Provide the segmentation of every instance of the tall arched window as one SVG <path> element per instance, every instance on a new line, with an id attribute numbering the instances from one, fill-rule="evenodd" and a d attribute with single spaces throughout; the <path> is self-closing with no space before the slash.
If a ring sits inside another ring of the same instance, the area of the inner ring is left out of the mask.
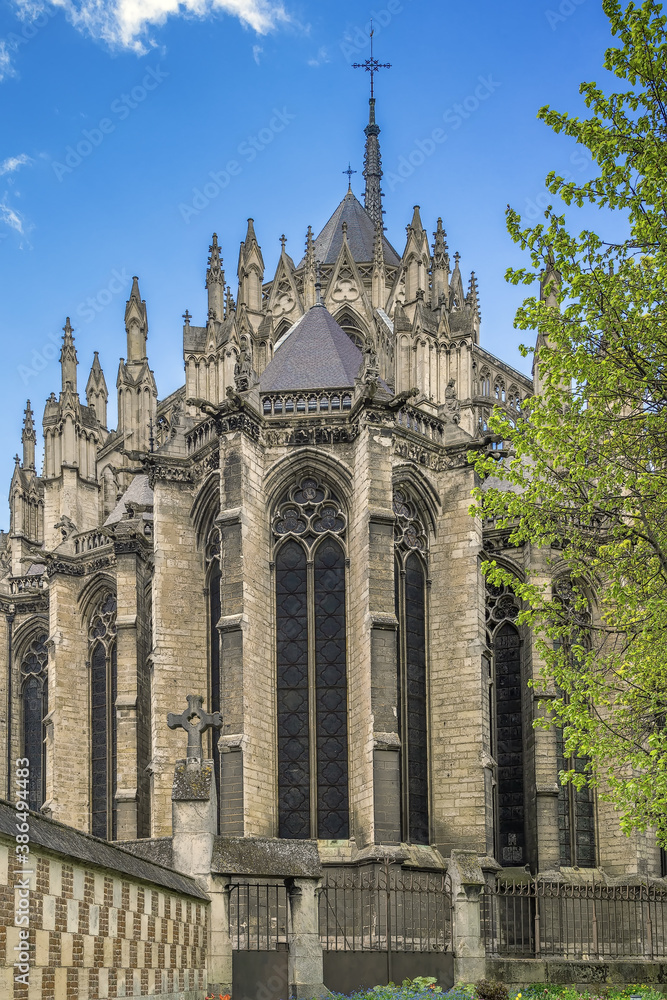
<path id="1" fill-rule="evenodd" d="M 416 507 L 405 488 L 394 491 L 396 571 L 395 576 L 395 591 L 396 613 L 399 622 L 398 639 L 398 717 L 401 745 L 402 839 L 414 843 L 428 844 L 429 838 L 428 723 L 426 633 L 426 587 L 425 558 L 427 550 L 427 533 Z"/>
<path id="2" fill-rule="evenodd" d="M 221 615 L 221 542 L 219 529 L 215 526 L 209 533 L 206 549 L 206 560 L 208 572 L 208 595 L 209 643 L 210 657 L 209 662 L 210 712 L 221 711 L 220 635 L 218 627 Z M 218 749 L 220 730 L 215 728 L 211 732 L 211 742 L 218 806 L 221 802 L 220 776 L 220 762 Z M 218 825 L 221 818 L 218 814 Z"/>
<path id="3" fill-rule="evenodd" d="M 117 677 L 116 632 L 116 599 L 110 592 L 102 599 L 92 617 L 89 628 L 91 709 L 91 831 L 93 835 L 105 839 L 115 839 L 117 831 L 115 798 L 117 769 L 117 738 L 116 719 Z"/>
<path id="4" fill-rule="evenodd" d="M 289 838 L 345 839 L 349 837 L 345 554 L 342 543 L 347 522 L 340 502 L 329 488 L 309 476 L 286 493 L 276 511 L 272 527 L 278 544 L 275 559 L 276 589 L 279 837 Z"/>
<path id="5" fill-rule="evenodd" d="M 40 632 L 29 644 L 21 659 L 21 690 L 23 725 L 23 756 L 29 760 L 29 776 L 28 803 L 31 810 L 39 810 L 44 803 L 46 772 L 44 719 L 48 711 L 48 690 L 47 667 L 48 654 L 46 646 L 47 636 L 45 632 Z"/>
<path id="6" fill-rule="evenodd" d="M 487 624 L 490 634 L 490 644 L 493 651 L 493 697 L 491 701 L 493 740 L 492 752 L 497 764 L 495 805 L 496 841 L 496 856 L 500 864 L 507 866 L 524 865 L 526 861 L 523 716 L 521 645 L 519 631 L 514 623 L 519 611 L 517 600 L 509 588 L 487 584 Z"/>
<path id="7" fill-rule="evenodd" d="M 587 785 L 580 790 L 569 782 L 564 785 L 559 782 L 558 813 L 560 863 L 564 866 L 596 867 L 595 803 L 593 790 Z M 587 647 L 588 641 L 584 624 L 590 620 L 588 613 L 577 610 L 574 589 L 569 579 L 561 578 L 554 583 L 554 595 L 559 598 L 565 608 L 572 611 L 573 630 L 572 637 Z M 572 771 L 583 774 L 587 772 L 588 758 L 567 754 L 563 730 L 556 727 L 557 771 Z"/>

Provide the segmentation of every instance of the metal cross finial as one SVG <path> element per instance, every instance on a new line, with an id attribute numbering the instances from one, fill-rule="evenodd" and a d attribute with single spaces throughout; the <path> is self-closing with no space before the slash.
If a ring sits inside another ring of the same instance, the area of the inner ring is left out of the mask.
<path id="1" fill-rule="evenodd" d="M 285 250 L 286 241 L 286 237 L 283 233 L 280 238 L 281 245 L 283 253 Z"/>
<path id="2" fill-rule="evenodd" d="M 167 717 L 167 722 L 170 729 L 182 728 L 188 733 L 187 756 L 188 760 L 196 760 L 201 761 L 203 757 L 202 740 L 203 733 L 210 728 L 220 728 L 222 724 L 222 717 L 220 712 L 208 713 L 202 709 L 203 700 L 202 696 L 187 695 L 188 708 L 179 715 L 170 712 Z"/>
<path id="3" fill-rule="evenodd" d="M 190 325 L 191 314 L 190 316 L 189 311 L 186 307 L 186 310 L 182 317 L 186 326 Z"/>
<path id="4" fill-rule="evenodd" d="M 351 176 L 358 171 L 352 169 L 350 164 L 348 161 L 348 168 L 342 172 L 348 175 L 348 187 L 351 191 Z"/>
<path id="5" fill-rule="evenodd" d="M 391 64 L 387 63 L 383 64 L 373 57 L 373 42 L 374 30 L 371 19 L 370 42 L 370 58 L 361 63 L 352 63 L 353 68 L 362 68 L 370 72 L 371 86 L 371 100 L 374 100 L 374 74 L 383 68 L 391 68 Z"/>

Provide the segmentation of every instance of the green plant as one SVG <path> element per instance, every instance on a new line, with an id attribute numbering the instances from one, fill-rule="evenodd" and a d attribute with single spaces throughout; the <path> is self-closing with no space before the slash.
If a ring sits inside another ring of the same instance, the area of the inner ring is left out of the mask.
<path id="1" fill-rule="evenodd" d="M 506 986 L 500 982 L 482 979 L 476 985 L 476 992 L 479 1000 L 509 1000 L 509 992 Z"/>

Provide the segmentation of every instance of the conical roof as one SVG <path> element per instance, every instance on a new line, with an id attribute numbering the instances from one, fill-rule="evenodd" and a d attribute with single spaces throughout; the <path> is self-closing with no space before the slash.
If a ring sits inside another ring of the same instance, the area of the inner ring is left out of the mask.
<path id="1" fill-rule="evenodd" d="M 362 353 L 322 304 L 316 304 L 303 316 L 279 342 L 273 358 L 264 370 L 260 378 L 260 391 L 283 391 L 353 387 L 363 360 Z"/>
<path id="2" fill-rule="evenodd" d="M 342 225 L 346 221 L 348 243 L 355 261 L 367 263 L 373 261 L 374 234 L 375 230 L 374 222 L 350 189 L 345 196 L 316 239 L 314 247 L 315 259 L 324 264 L 334 264 L 339 255 L 343 239 Z M 392 265 L 400 265 L 400 257 L 383 234 L 383 246 L 385 262 Z M 299 266 L 305 263 L 304 257 Z"/>

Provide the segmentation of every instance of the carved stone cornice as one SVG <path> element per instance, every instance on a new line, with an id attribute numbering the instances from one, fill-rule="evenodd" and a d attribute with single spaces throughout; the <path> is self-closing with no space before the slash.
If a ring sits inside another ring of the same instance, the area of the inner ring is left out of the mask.
<path id="1" fill-rule="evenodd" d="M 350 443 L 359 436 L 359 424 L 355 422 L 350 424 L 332 425 L 326 425 L 266 430 L 263 435 L 265 443 L 270 446 L 301 446 L 325 444 Z"/>
<path id="2" fill-rule="evenodd" d="M 80 562 L 66 559 L 62 557 L 53 557 L 47 564 L 47 575 L 50 577 L 57 575 L 72 576 L 83 576 L 86 572 L 87 566 Z"/>
<path id="3" fill-rule="evenodd" d="M 23 599 L 21 595 L 5 596 L 0 596 L 0 613 L 7 615 L 40 614 L 47 614 L 49 606 L 48 591 L 45 591 L 41 597 L 37 597 L 33 594 L 27 599 Z"/>

